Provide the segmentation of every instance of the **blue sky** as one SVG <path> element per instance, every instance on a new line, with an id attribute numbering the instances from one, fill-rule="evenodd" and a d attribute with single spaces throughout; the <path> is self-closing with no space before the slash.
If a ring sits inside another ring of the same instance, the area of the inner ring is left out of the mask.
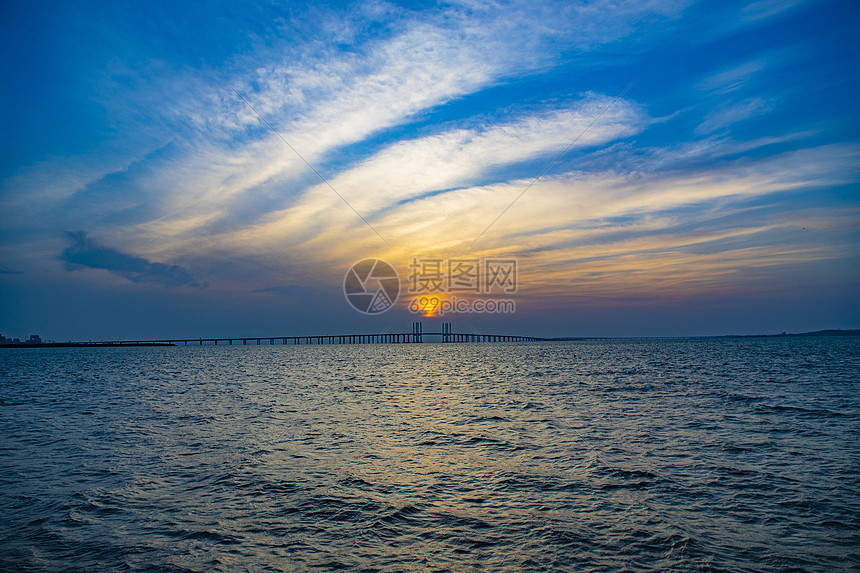
<path id="1" fill-rule="evenodd" d="M 518 260 L 519 278 L 515 315 L 449 315 L 456 328 L 553 336 L 634 336 L 777 332 L 860 327 L 860 115 L 857 110 L 860 6 L 850 1 L 763 0 L 756 2 L 478 2 L 201 3 L 6 2 L 0 9 L 3 131 L 0 173 L 0 333 L 74 339 L 271 335 L 410 329 L 406 300 L 385 314 L 369 317 L 351 310 L 340 289 L 346 269 L 358 259 L 381 256 L 404 273 L 412 257 L 506 257 Z M 573 142 L 536 184 L 536 177 Z"/>

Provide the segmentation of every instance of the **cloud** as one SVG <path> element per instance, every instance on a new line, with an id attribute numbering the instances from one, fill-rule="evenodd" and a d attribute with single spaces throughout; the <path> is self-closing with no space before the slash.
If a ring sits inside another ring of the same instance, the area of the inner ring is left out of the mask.
<path id="1" fill-rule="evenodd" d="M 709 134 L 760 114 L 770 111 L 771 107 L 770 103 L 761 98 L 752 98 L 738 103 L 719 106 L 707 114 L 700 125 L 696 129 L 696 133 L 700 135 Z"/>
<path id="2" fill-rule="evenodd" d="M 434 195 L 464 188 L 477 183 L 486 185 L 511 180 L 510 169 L 527 164 L 527 171 L 536 175 L 550 160 L 580 136 L 576 149 L 583 149 L 635 134 L 648 125 L 650 119 L 632 102 L 619 100 L 608 110 L 612 98 L 590 93 L 583 99 L 560 108 L 534 111 L 484 126 L 451 129 L 423 137 L 395 142 L 359 164 L 331 179 L 330 184 L 377 228 L 377 220 L 383 235 L 400 243 L 425 223 L 446 215 L 462 216 L 470 209 L 466 206 L 458 211 L 433 209 L 411 221 L 402 221 L 398 215 L 410 201 L 426 205 Z M 329 242 L 332 234 L 340 234 L 358 218 L 342 207 L 340 200 L 326 185 L 316 185 L 302 199 L 286 209 L 270 213 L 256 225 L 237 230 L 232 237 L 235 245 L 269 243 L 297 245 L 315 241 Z M 583 133 L 601 112 L 605 112 L 599 122 Z M 363 235 L 365 229 L 358 229 L 354 235 Z"/>
<path id="3" fill-rule="evenodd" d="M 743 8 L 741 12 L 743 21 L 755 21 L 771 17 L 782 13 L 806 1 L 807 0 L 758 0 L 760 1 L 750 3 Z"/>
<path id="4" fill-rule="evenodd" d="M 207 286 L 195 281 L 185 268 L 178 266 L 148 261 L 147 259 L 127 254 L 108 247 L 101 246 L 87 236 L 86 232 L 67 232 L 66 237 L 73 243 L 61 253 L 60 259 L 66 263 L 67 270 L 71 271 L 85 268 L 102 269 L 136 283 L 154 283 L 167 287 L 192 286 L 202 288 Z"/>
<path id="5" fill-rule="evenodd" d="M 646 163 L 633 171 L 620 162 L 617 169 L 561 172 L 542 179 L 472 249 L 469 242 L 530 183 L 531 179 L 507 179 L 489 184 L 448 189 L 407 200 L 377 213 L 372 222 L 394 246 L 387 249 L 352 213 L 333 207 L 338 199 L 320 188 L 316 196 L 319 202 L 282 212 L 269 223 L 218 237 L 225 244 L 246 256 L 276 261 L 281 252 L 289 252 L 294 266 L 315 268 L 314 280 L 336 285 L 358 252 L 382 257 L 402 269 L 411 256 L 518 256 L 523 262 L 523 296 L 550 297 L 571 292 L 609 295 L 680 290 L 734 289 L 774 268 L 800 268 L 812 262 L 846 257 L 853 239 L 845 233 L 859 219 L 857 210 L 815 205 L 816 190 L 860 181 L 856 167 L 860 149 L 852 145 L 832 145 L 763 157 L 726 160 L 676 170 L 650 169 Z M 725 141 L 711 149 L 712 157 L 719 158 L 719 148 L 730 155 L 736 151 L 736 143 Z"/>
<path id="6" fill-rule="evenodd" d="M 585 6 L 566 2 L 505 2 L 495 6 L 483 3 L 412 12 L 395 10 L 387 23 L 388 30 L 376 39 L 342 49 L 333 48 L 327 38 L 326 48 L 314 48 L 311 42 L 302 57 L 284 58 L 279 53 L 255 55 L 259 59 L 241 68 L 241 61 L 227 82 L 243 94 L 260 114 L 273 124 L 310 161 L 331 146 L 359 141 L 371 133 L 407 121 L 416 114 L 507 80 L 547 70 L 557 65 L 559 53 L 568 49 L 588 53 L 646 26 L 641 21 L 675 17 L 683 7 L 683 2 L 632 2 L 619 6 L 616 2 L 598 1 Z M 208 133 L 231 136 L 262 124 L 259 118 L 240 101 L 230 89 L 219 83 L 199 86 L 201 93 L 168 106 L 172 113 L 191 118 Z"/>
<path id="7" fill-rule="evenodd" d="M 701 89 L 721 95 L 741 89 L 753 76 L 765 68 L 765 62 L 762 60 L 752 60 L 712 75 L 701 81 L 698 86 Z"/>
<path id="8" fill-rule="evenodd" d="M 576 149 L 595 146 L 638 133 L 649 120 L 632 102 L 620 101 L 608 109 L 611 98 L 593 95 L 562 109 L 552 109 L 524 115 L 478 128 L 454 129 L 418 139 L 404 140 L 390 146 L 353 169 L 340 174 L 332 183 L 341 192 L 353 197 L 372 187 L 375 193 L 365 195 L 359 204 L 368 212 L 416 198 L 428 193 L 460 187 L 483 180 L 497 181 L 506 179 L 504 173 L 493 173 L 501 168 L 523 164 L 541 158 L 546 162 L 580 137 Z M 601 112 L 607 112 L 589 131 L 584 132 Z"/>

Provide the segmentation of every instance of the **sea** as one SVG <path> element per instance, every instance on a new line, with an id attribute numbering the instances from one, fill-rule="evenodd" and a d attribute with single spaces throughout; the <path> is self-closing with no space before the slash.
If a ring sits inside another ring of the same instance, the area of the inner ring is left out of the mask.
<path id="1" fill-rule="evenodd" d="M 461 572 L 584 571 L 860 571 L 860 336 L 602 340 L 514 343 L 0 349 L 0 571 L 143 571 L 160 572 L 261 571 Z"/>

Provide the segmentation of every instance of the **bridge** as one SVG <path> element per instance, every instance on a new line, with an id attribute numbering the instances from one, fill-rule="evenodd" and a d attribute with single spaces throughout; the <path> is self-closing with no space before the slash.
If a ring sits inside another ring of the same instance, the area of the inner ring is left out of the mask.
<path id="1" fill-rule="evenodd" d="M 443 343 L 502 342 L 516 342 L 545 341 L 550 339 L 538 337 L 515 335 L 469 333 L 454 332 L 451 322 L 441 324 L 440 332 L 424 332 L 422 321 L 413 322 L 411 332 L 395 333 L 385 333 L 285 336 L 222 338 L 179 338 L 148 340 L 119 340 L 30 344 L 16 344 L 17 347 L 33 346 L 96 347 L 139 346 L 250 345 L 312 345 L 335 344 L 377 344 L 424 343 L 426 337 L 436 338 Z"/>

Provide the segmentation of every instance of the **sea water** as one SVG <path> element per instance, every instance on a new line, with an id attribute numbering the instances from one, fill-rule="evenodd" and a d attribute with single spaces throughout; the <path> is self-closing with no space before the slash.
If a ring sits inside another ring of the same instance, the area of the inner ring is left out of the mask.
<path id="1" fill-rule="evenodd" d="M 0 570 L 35 571 L 858 571 L 860 556 L 860 338 L 782 337 L 505 343 L 139 348 L 48 348 L 0 349 Z"/>

